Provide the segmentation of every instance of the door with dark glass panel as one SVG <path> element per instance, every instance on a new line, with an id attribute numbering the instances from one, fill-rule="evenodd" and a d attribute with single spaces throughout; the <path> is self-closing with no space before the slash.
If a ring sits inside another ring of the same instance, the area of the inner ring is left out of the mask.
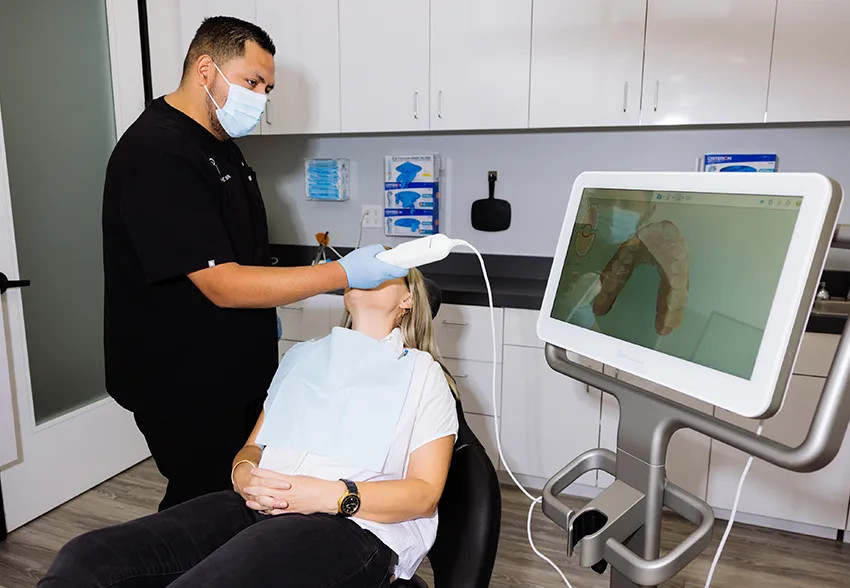
<path id="1" fill-rule="evenodd" d="M 31 281 L 30 288 L 9 287 L 0 297 L 0 485 L 6 525 L 10 531 L 147 457 L 147 448 L 130 415 L 105 394 L 102 331 L 103 287 L 100 219 L 104 171 L 118 134 L 139 111 L 144 99 L 138 95 L 141 66 L 137 3 L 126 0 L 4 0 L 0 6 L 0 273 L 13 282 L 23 277 Z"/>

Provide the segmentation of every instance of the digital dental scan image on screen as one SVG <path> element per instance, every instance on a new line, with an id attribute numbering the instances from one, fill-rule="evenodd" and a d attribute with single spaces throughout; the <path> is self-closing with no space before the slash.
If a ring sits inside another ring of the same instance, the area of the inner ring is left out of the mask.
<path id="1" fill-rule="evenodd" d="M 584 189 L 551 313 L 552 318 L 750 380 L 802 201 L 802 197 L 588 188 Z"/>

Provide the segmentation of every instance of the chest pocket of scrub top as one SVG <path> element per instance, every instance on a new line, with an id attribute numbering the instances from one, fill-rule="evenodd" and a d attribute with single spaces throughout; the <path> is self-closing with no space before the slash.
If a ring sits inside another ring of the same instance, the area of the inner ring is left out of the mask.
<path id="1" fill-rule="evenodd" d="M 239 263 L 247 265 L 269 265 L 270 261 L 266 215 L 255 172 L 240 159 L 232 168 L 231 179 L 224 183 L 225 192 L 222 212 L 236 259 Z"/>
<path id="2" fill-rule="evenodd" d="M 355 466 L 374 472 L 382 472 L 410 385 L 415 357 L 412 353 L 400 357 L 387 345 L 358 332 L 336 327 L 326 338 L 300 345 L 294 362 L 283 361 L 269 392 L 274 397 L 257 438 L 257 444 L 275 446 L 325 456 L 342 465 Z"/>

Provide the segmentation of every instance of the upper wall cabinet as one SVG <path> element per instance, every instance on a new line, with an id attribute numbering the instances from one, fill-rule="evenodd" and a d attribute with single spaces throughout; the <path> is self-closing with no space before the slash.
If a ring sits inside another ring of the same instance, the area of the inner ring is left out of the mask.
<path id="1" fill-rule="evenodd" d="M 275 67 L 275 88 L 270 95 L 262 128 L 264 134 L 340 133 L 340 108 L 339 21 L 338 0 L 256 0 L 257 24 L 267 31 L 276 44 Z"/>
<path id="2" fill-rule="evenodd" d="M 764 121 L 766 107 L 776 0 L 725 0 L 721 2 L 684 2 L 680 0 L 650 0 L 648 5 L 641 124 L 682 124 L 751 123 Z"/>
<path id="3" fill-rule="evenodd" d="M 415 131 L 428 129 L 429 93 L 429 0 L 339 0 L 340 26 L 342 113 L 342 130 L 348 132 Z"/>
<path id="4" fill-rule="evenodd" d="M 768 122 L 850 120 L 850 3 L 846 0 L 778 0 L 776 27 L 767 114 Z"/>
<path id="5" fill-rule="evenodd" d="M 147 0 L 151 70 L 153 97 L 158 97 L 176 90 L 182 77 L 182 65 L 190 43 L 203 19 L 210 16 L 232 16 L 252 22 L 256 21 L 256 2 L 251 0 Z"/>
<path id="6" fill-rule="evenodd" d="M 646 0 L 534 0 L 532 28 L 530 127 L 556 127 L 634 125 L 639 123 L 646 7 Z"/>
<path id="7" fill-rule="evenodd" d="M 524 128 L 528 127 L 528 99 L 531 34 L 531 0 L 431 0 L 431 75 L 430 128 L 434 130 L 465 129 Z"/>

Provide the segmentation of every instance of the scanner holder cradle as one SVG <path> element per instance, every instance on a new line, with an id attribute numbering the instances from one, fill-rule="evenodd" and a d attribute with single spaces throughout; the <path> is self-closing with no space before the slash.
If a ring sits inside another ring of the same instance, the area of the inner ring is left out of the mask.
<path id="1" fill-rule="evenodd" d="M 713 510 L 708 504 L 666 479 L 665 461 L 670 439 L 679 429 L 691 429 L 780 467 L 799 472 L 817 471 L 832 461 L 840 449 L 850 418 L 850 325 L 847 321 L 820 400 L 805 440 L 798 446 L 792 448 L 585 366 L 568 358 L 565 350 L 547 343 L 545 353 L 549 367 L 567 376 L 614 396 L 619 403 L 620 413 L 616 453 L 600 448 L 590 450 L 577 457 L 547 482 L 542 493 L 542 508 L 545 515 L 567 532 L 567 551 L 570 556 L 578 548 L 580 565 L 601 573 L 611 565 L 610 587 L 615 588 L 632 588 L 658 585 L 669 580 L 700 554 L 711 540 L 714 522 Z M 559 494 L 582 475 L 593 470 L 605 471 L 615 477 L 614 483 L 581 509 L 571 509 L 558 498 Z M 662 512 L 665 506 L 697 526 L 685 540 L 660 557 Z"/>

